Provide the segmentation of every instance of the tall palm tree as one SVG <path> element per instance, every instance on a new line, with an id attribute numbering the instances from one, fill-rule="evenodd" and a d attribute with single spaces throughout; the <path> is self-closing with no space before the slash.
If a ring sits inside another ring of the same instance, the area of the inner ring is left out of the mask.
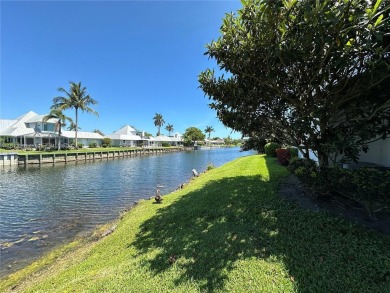
<path id="1" fill-rule="evenodd" d="M 66 94 L 63 96 L 58 96 L 53 99 L 53 104 L 52 109 L 66 110 L 67 109 L 75 109 L 75 146 L 77 149 L 78 143 L 78 112 L 80 109 L 83 113 L 84 111 L 98 116 L 98 114 L 96 111 L 89 107 L 89 105 L 98 105 L 97 101 L 93 99 L 90 95 L 88 95 L 86 91 L 86 87 L 82 86 L 81 83 L 70 82 L 70 90 L 68 91 L 61 87 L 57 90 Z"/>
<path id="2" fill-rule="evenodd" d="M 174 131 L 173 125 L 169 124 L 164 128 L 169 132 L 169 135 L 167 136 L 170 136 L 170 134 L 173 130 Z"/>
<path id="3" fill-rule="evenodd" d="M 205 133 L 208 133 L 209 146 L 211 144 L 210 139 L 211 132 L 214 132 L 215 131 L 212 126 L 207 126 L 205 130 Z"/>
<path id="4" fill-rule="evenodd" d="M 153 119 L 154 119 L 154 125 L 158 127 L 157 137 L 158 136 L 160 135 L 160 127 L 164 125 L 165 123 L 165 122 L 162 115 L 157 113 L 156 113 Z"/>
<path id="5" fill-rule="evenodd" d="M 72 125 L 73 121 L 73 120 L 65 115 L 64 115 L 60 109 L 52 109 L 49 114 L 45 115 L 42 120 L 44 123 L 51 119 L 57 119 L 56 126 L 55 126 L 58 131 L 58 150 L 60 150 L 60 145 L 61 131 L 61 127 L 66 125 L 66 123 L 64 122 L 69 121 Z"/>

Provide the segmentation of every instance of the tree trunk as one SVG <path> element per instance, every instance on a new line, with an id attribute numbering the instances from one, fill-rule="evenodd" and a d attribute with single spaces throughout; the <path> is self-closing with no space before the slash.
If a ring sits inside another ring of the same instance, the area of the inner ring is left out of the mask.
<path id="1" fill-rule="evenodd" d="M 75 121 L 76 119 L 75 123 L 76 127 L 75 132 L 75 148 L 78 149 L 78 108 L 76 108 L 76 114 Z"/>
<path id="2" fill-rule="evenodd" d="M 61 120 L 59 120 L 59 124 L 58 128 L 59 126 L 58 135 L 58 151 L 60 151 L 60 145 L 61 131 L 61 123 L 62 125 Z"/>
<path id="3" fill-rule="evenodd" d="M 329 159 L 328 155 L 323 152 L 318 150 L 318 159 L 319 165 L 321 168 L 324 167 L 328 167 L 329 165 Z"/>

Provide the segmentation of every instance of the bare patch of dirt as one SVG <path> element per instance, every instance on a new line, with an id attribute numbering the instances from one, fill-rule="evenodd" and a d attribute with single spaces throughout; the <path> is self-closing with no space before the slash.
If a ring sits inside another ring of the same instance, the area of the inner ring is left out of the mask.
<path id="1" fill-rule="evenodd" d="M 343 198 L 339 196 L 330 196 L 326 198 L 320 198 L 310 193 L 296 176 L 290 174 L 280 186 L 279 193 L 281 196 L 305 209 L 315 211 L 325 211 L 332 214 L 357 223 L 361 225 L 377 231 L 384 234 L 390 235 L 390 211 L 383 211 L 375 213 L 374 217 L 369 217 L 368 213 L 364 207 L 359 203 L 348 198 Z"/>

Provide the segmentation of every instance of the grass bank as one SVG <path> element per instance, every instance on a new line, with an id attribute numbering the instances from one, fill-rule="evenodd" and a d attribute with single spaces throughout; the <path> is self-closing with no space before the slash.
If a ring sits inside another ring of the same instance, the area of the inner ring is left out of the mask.
<path id="1" fill-rule="evenodd" d="M 155 204 L 151 201 L 143 201 L 121 219 L 114 233 L 96 242 L 85 245 L 64 256 L 56 263 L 16 284 L 16 275 L 11 276 L 15 281 L 6 285 L 14 288 L 12 292 L 20 291 L 35 292 L 79 292 L 83 291 L 106 292 L 390 292 L 390 237 L 373 232 L 324 213 L 306 211 L 280 198 L 277 191 L 279 182 L 287 175 L 287 171 L 270 159 L 258 155 L 238 159 L 201 175 L 183 189 L 164 197 L 163 204 Z M 6 280 L 1 283 L 0 288 L 4 290 Z"/>

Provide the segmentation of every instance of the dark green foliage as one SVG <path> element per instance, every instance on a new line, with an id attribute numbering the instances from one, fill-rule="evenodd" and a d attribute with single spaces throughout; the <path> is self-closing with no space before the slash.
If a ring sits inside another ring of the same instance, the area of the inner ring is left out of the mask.
<path id="1" fill-rule="evenodd" d="M 259 153 L 265 153 L 265 149 L 266 139 L 261 137 L 253 136 L 246 140 L 245 140 L 241 147 L 242 151 L 254 150 L 258 152 Z"/>
<path id="2" fill-rule="evenodd" d="M 356 201 L 362 204 L 370 214 L 378 210 L 385 208 L 390 208 L 390 171 L 381 171 L 371 168 L 363 168 L 356 170 L 349 170 L 338 167 L 319 168 L 314 161 L 303 159 L 292 158 L 288 167 L 289 171 L 296 175 L 315 195 L 325 197 L 330 195 L 347 197 Z"/>
<path id="3" fill-rule="evenodd" d="M 196 141 L 203 141 L 205 138 L 205 136 L 199 128 L 195 127 L 190 127 L 186 129 L 184 135 L 183 134 L 184 144 L 187 145 L 194 145 Z"/>
<path id="4" fill-rule="evenodd" d="M 170 147 L 171 145 L 167 142 L 162 142 L 162 147 Z"/>
<path id="5" fill-rule="evenodd" d="M 270 142 L 266 144 L 265 144 L 264 148 L 265 150 L 265 154 L 268 156 L 272 157 L 276 157 L 276 149 L 280 148 L 281 147 L 278 143 L 274 142 Z"/>
<path id="6" fill-rule="evenodd" d="M 298 157 L 298 148 L 294 147 L 287 147 L 287 148 L 290 152 L 290 154 L 291 158 L 295 158 Z"/>
<path id="7" fill-rule="evenodd" d="M 106 138 L 103 138 L 102 142 L 102 146 L 105 147 L 111 147 L 112 141 L 110 138 L 104 137 Z"/>
<path id="8" fill-rule="evenodd" d="M 247 0 L 242 2 L 244 6 L 236 13 L 226 14 L 220 29 L 221 36 L 207 45 L 206 55 L 216 60 L 219 70 L 207 69 L 199 75 L 200 86 L 211 101 L 210 107 L 216 111 L 219 119 L 227 126 L 247 134 L 255 133 L 299 146 L 306 157 L 309 157 L 309 149 L 317 151 L 320 166 L 327 166 L 331 155 L 337 153 L 353 161 L 367 142 L 378 137 L 389 137 L 390 106 L 389 102 L 390 84 L 390 59 L 389 50 L 390 36 L 389 1 L 340 0 L 326 1 L 303 0 L 299 1 L 279 1 Z"/>

